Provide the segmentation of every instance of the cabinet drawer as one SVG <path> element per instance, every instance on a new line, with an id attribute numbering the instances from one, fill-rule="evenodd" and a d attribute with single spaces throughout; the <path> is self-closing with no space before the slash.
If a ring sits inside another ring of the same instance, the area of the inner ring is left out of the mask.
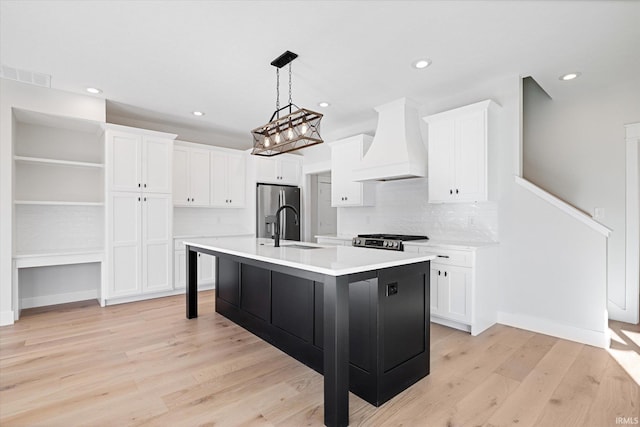
<path id="1" fill-rule="evenodd" d="M 447 265 L 453 265 L 465 267 L 472 267 L 473 261 L 473 251 L 451 250 L 443 250 L 436 248 L 425 247 L 420 249 L 420 253 L 428 253 L 436 255 L 436 259 L 431 262 Z"/>

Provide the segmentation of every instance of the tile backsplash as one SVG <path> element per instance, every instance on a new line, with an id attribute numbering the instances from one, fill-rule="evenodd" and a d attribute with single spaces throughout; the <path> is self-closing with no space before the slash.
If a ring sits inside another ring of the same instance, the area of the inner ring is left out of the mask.
<path id="1" fill-rule="evenodd" d="M 255 233 L 255 225 L 248 209 L 221 209 L 186 207 L 176 207 L 174 210 L 174 223 L 173 236 L 208 236 L 224 234 L 236 234 Z"/>
<path id="2" fill-rule="evenodd" d="M 73 250 L 91 248 L 101 248 L 104 244 L 104 208 L 99 206 L 16 205 L 16 243 L 15 252 L 19 254 L 37 252 L 58 251 L 66 249 Z"/>
<path id="3" fill-rule="evenodd" d="M 496 202 L 431 204 L 427 202 L 428 187 L 426 179 L 417 179 L 383 182 L 376 184 L 376 205 L 371 207 L 351 207 L 338 209 L 338 235 L 355 235 L 359 233 L 384 233 L 426 235 L 433 240 L 468 241 L 498 241 L 498 206 Z"/>

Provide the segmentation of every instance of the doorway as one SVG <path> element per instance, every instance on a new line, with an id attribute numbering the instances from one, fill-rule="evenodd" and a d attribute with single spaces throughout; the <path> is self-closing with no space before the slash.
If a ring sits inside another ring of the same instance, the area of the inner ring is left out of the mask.
<path id="1" fill-rule="evenodd" d="M 312 240 L 315 240 L 315 236 L 320 235 L 336 235 L 337 231 L 337 209 L 331 206 L 331 172 L 325 172 L 316 174 L 310 176 L 310 189 L 309 193 L 311 196 L 310 205 L 310 232 Z"/>

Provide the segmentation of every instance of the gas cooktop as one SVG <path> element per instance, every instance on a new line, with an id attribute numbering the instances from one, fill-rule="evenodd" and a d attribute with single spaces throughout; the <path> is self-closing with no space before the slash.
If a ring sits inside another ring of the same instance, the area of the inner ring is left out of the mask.
<path id="1" fill-rule="evenodd" d="M 402 251 L 404 248 L 402 242 L 405 241 L 424 240 L 428 240 L 428 236 L 409 235 L 387 234 L 360 234 L 352 239 L 352 246 L 372 248 L 391 250 Z"/>

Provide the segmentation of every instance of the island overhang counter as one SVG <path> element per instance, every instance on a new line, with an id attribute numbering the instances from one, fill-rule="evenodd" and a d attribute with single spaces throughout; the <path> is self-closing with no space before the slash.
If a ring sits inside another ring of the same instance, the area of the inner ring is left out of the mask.
<path id="1" fill-rule="evenodd" d="M 329 426 L 348 426 L 348 394 L 350 390 L 377 407 L 429 373 L 429 263 L 435 256 L 431 255 L 339 246 L 326 246 L 282 240 L 281 247 L 274 247 L 272 240 L 248 237 L 219 238 L 210 246 L 186 241 L 187 263 L 186 316 L 190 319 L 197 317 L 197 254 L 202 253 L 216 257 L 216 287 L 215 310 L 226 317 L 324 375 L 324 423 Z"/>

